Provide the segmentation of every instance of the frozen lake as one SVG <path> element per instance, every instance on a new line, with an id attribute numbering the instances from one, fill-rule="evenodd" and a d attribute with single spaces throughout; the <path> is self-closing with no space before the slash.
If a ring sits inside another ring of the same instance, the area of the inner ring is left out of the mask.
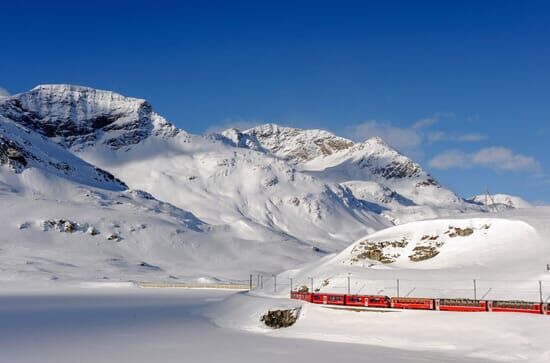
<path id="1" fill-rule="evenodd" d="M 390 362 L 481 362 L 483 361 L 436 353 L 414 352 L 356 344 L 336 343 L 302 339 L 275 337 L 218 327 L 201 313 L 206 304 L 220 304 L 235 292 L 204 290 L 158 290 L 118 289 L 114 290 L 85 289 L 81 291 L 49 294 L 0 295 L 0 347 L 1 361 L 26 363 L 35 362 L 50 363 L 102 362 L 305 362 L 314 360 L 328 362 L 364 359 L 368 357 Z"/>

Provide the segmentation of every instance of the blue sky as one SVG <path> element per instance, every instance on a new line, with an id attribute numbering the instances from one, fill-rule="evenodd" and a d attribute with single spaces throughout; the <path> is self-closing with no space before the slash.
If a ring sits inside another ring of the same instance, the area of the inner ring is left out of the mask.
<path id="1" fill-rule="evenodd" d="M 1 4 L 0 87 L 10 93 L 22 92 L 42 83 L 72 83 L 117 91 L 126 95 L 148 99 L 159 113 L 189 132 L 198 133 L 227 126 L 272 122 L 304 128 L 323 128 L 357 140 L 378 134 L 419 162 L 447 186 L 466 196 L 482 192 L 487 185 L 494 192 L 517 194 L 529 200 L 550 203 L 550 5 L 543 1 L 447 1 L 305 2 L 222 2 L 210 1 L 178 2 L 101 2 L 12 1 Z"/>

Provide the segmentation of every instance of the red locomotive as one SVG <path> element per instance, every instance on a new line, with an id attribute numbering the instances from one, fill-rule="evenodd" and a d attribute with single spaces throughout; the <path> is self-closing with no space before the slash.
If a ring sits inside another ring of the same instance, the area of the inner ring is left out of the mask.
<path id="1" fill-rule="evenodd" d="M 292 291 L 291 298 L 319 304 L 345 306 L 387 308 L 402 309 L 432 310 L 466 312 L 513 312 L 539 314 L 550 315 L 548 308 L 548 304 L 520 301 L 494 301 L 463 299 L 435 299 L 429 298 L 391 297 L 380 295 L 356 295 L 325 293 L 315 293 Z"/>

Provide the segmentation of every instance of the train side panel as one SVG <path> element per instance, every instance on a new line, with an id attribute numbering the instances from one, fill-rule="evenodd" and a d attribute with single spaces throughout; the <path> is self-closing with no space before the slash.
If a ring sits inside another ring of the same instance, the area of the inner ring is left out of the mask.
<path id="1" fill-rule="evenodd" d="M 545 310 L 547 313 L 547 304 L 540 303 L 536 303 L 521 301 L 493 301 L 492 312 L 513 312 L 522 313 L 541 314 L 545 314 Z"/>
<path id="2" fill-rule="evenodd" d="M 398 309 L 407 309 L 428 310 L 435 310 L 435 300 L 426 298 L 405 298 L 391 297 L 391 307 Z"/>
<path id="3" fill-rule="evenodd" d="M 334 305 L 345 305 L 345 296 L 347 295 L 341 294 L 337 294 L 319 293 L 315 293 L 312 297 L 312 302 L 317 304 Z"/>
<path id="4" fill-rule="evenodd" d="M 486 312 L 490 310 L 489 302 L 485 301 L 465 299 L 438 299 L 439 306 L 438 310 L 443 311 L 473 312 Z"/>

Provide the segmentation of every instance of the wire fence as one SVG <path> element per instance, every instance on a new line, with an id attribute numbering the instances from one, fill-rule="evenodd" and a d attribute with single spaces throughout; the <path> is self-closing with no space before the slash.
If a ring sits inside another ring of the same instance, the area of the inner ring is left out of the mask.
<path id="1" fill-rule="evenodd" d="M 365 295 L 383 295 L 393 297 L 459 298 L 479 300 L 518 300 L 538 302 L 550 302 L 550 280 L 500 280 L 478 279 L 461 279 L 453 280 L 433 279 L 429 280 L 415 279 L 368 279 L 344 275 L 321 277 L 292 278 L 274 275 L 268 276 L 257 274 L 249 278 L 250 289 L 262 291 L 268 293 L 283 294 L 298 290 L 328 293 Z"/>

